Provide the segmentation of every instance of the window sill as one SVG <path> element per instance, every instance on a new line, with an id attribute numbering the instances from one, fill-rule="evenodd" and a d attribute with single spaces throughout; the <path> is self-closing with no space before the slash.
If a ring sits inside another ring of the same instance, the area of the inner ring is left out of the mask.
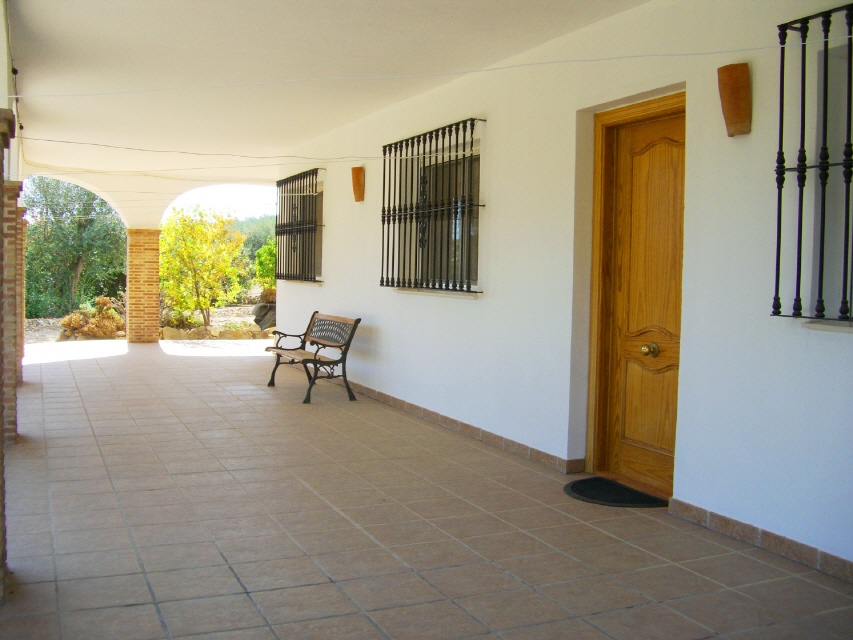
<path id="1" fill-rule="evenodd" d="M 804 329 L 833 332 L 842 333 L 849 333 L 853 334 L 853 321 L 833 320 L 811 320 L 803 323 Z"/>
<path id="2" fill-rule="evenodd" d="M 473 291 L 455 291 L 434 289 L 414 288 L 392 287 L 395 292 L 403 294 L 428 296 L 433 297 L 440 297 L 458 299 L 469 299 L 476 300 L 483 294 L 483 290 Z"/>

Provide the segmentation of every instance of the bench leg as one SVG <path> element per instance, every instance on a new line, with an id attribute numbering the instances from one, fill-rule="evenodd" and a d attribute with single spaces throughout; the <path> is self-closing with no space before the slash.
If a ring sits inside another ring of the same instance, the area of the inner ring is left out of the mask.
<path id="1" fill-rule="evenodd" d="M 270 387 L 275 387 L 275 377 L 277 369 L 281 363 L 281 357 L 277 353 L 276 357 L 276 361 L 272 370 L 271 376 L 267 386 Z"/>
<path id="2" fill-rule="evenodd" d="M 348 395 L 350 401 L 356 401 L 356 397 L 349 384 L 347 379 L 346 372 L 345 361 L 341 366 L 342 372 L 342 376 Z"/>
<path id="3" fill-rule="evenodd" d="M 313 375 L 309 374 L 307 365 L 303 364 L 306 374 L 309 378 L 309 383 L 306 395 L 303 401 L 303 404 L 310 404 L 311 400 L 310 401 L 311 392 L 313 387 L 316 382 L 319 371 L 319 367 L 314 367 Z"/>

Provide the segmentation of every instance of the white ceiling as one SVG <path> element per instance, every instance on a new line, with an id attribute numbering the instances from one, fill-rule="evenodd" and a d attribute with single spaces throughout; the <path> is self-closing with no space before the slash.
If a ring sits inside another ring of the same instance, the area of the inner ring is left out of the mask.
<path id="1" fill-rule="evenodd" d="M 646 1 L 638 0 L 7 0 L 11 52 L 15 67 L 25 171 L 63 177 L 93 189 L 116 206 L 131 227 L 156 227 L 165 208 L 181 192 L 206 184 L 245 182 L 273 184 L 279 176 L 274 156 L 327 131 L 450 80 L 461 72 L 487 67 L 571 31 Z"/>

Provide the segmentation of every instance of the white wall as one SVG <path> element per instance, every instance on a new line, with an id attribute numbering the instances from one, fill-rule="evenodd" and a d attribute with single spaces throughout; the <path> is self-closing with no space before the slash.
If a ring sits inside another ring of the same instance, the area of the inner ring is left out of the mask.
<path id="1" fill-rule="evenodd" d="M 774 176 L 778 66 L 776 24 L 835 6 L 819 0 L 721 0 L 714 2 L 656 1 L 552 42 L 507 63 L 525 66 L 468 76 L 315 140 L 297 152 L 321 158 L 365 156 L 366 202 L 353 203 L 349 162 L 318 162 L 326 168 L 323 285 L 279 283 L 279 326 L 300 329 L 312 310 L 363 317 L 351 356 L 352 380 L 566 459 L 585 457 L 591 218 L 592 114 L 596 111 L 687 87 L 687 154 L 682 344 L 674 497 L 853 560 L 853 434 L 850 368 L 853 334 L 808 330 L 801 321 L 769 317 L 773 283 L 775 192 Z M 476 297 L 407 293 L 380 287 L 381 145 L 468 117 L 487 118 L 482 149 L 481 282 L 484 292 Z M 727 138 L 717 92 L 717 67 L 742 60 L 751 63 L 754 97 L 753 134 Z M 282 167 L 282 178 L 309 167 Z M 569 58 L 579 61 L 527 66 Z"/>

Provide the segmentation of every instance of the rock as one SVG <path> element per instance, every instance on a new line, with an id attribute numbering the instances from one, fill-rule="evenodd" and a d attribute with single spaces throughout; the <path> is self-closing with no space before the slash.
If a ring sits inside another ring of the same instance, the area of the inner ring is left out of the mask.
<path id="1" fill-rule="evenodd" d="M 117 331 L 116 334 L 116 338 L 125 338 L 126 336 L 126 332 L 124 331 Z"/>
<path id="2" fill-rule="evenodd" d="M 170 327 L 162 327 L 162 339 L 167 340 L 182 340 L 187 338 L 184 331 Z"/>
<path id="3" fill-rule="evenodd" d="M 210 336 L 214 338 L 218 338 L 219 337 L 221 332 L 221 327 L 211 326 L 209 329 Z"/>
<path id="4" fill-rule="evenodd" d="M 220 332 L 219 339 L 228 340 L 247 340 L 252 339 L 252 335 L 247 329 L 225 329 Z"/>
<path id="5" fill-rule="evenodd" d="M 186 335 L 185 339 L 192 340 L 204 340 L 211 339 L 209 327 L 197 327 L 189 331 Z"/>
<path id="6" fill-rule="evenodd" d="M 276 303 L 271 303 L 267 304 L 261 303 L 254 306 L 251 313 L 255 316 L 255 323 L 263 329 L 268 329 L 276 324 Z"/>

